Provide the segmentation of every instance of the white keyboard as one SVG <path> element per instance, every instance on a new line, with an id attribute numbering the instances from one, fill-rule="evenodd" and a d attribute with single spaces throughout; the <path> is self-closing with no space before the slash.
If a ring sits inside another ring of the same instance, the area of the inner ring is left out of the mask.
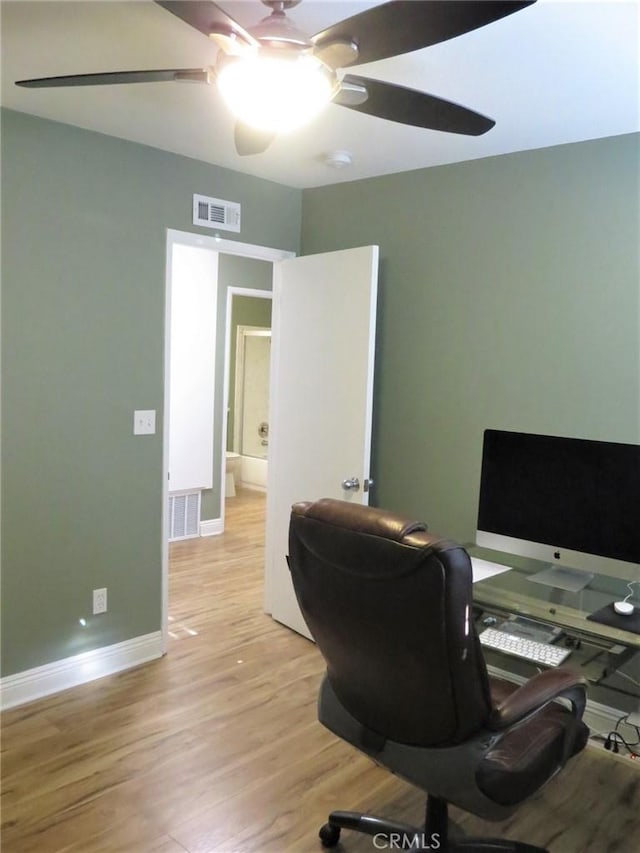
<path id="1" fill-rule="evenodd" d="M 483 646 L 500 651 L 506 654 L 535 663 L 551 667 L 558 666 L 571 653 L 571 649 L 546 643 L 533 641 L 510 634 L 502 630 L 487 628 L 480 635 L 480 641 Z"/>

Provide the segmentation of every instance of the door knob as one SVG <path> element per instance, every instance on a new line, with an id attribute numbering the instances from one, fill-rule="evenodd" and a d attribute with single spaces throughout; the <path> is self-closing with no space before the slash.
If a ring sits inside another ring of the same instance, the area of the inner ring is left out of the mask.
<path id="1" fill-rule="evenodd" d="M 346 491 L 357 491 L 360 487 L 360 483 L 357 477 L 352 477 L 342 481 L 342 489 Z"/>

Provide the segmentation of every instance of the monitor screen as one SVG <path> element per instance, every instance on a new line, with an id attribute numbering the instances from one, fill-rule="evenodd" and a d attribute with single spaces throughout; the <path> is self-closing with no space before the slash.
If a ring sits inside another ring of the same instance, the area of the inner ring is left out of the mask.
<path id="1" fill-rule="evenodd" d="M 538 559 L 580 570 L 634 579 L 640 576 L 640 445 L 635 445 L 492 430 L 485 430 L 484 438 L 476 541 L 478 545 L 509 553 Z"/>

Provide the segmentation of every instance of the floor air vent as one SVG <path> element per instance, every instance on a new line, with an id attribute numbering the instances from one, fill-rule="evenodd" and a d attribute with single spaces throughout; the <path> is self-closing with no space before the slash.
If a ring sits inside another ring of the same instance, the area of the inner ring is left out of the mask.
<path id="1" fill-rule="evenodd" d="M 203 227 L 240 232 L 241 216 L 241 206 L 237 203 L 193 194 L 193 224 Z"/>
<path id="2" fill-rule="evenodd" d="M 201 491 L 178 494 L 169 496 L 170 524 L 170 530 L 169 541 L 191 538 L 199 536 Z"/>

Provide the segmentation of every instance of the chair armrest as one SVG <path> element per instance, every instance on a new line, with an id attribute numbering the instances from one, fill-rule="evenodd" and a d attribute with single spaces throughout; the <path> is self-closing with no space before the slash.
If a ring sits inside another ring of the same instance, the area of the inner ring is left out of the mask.
<path id="1" fill-rule="evenodd" d="M 520 721 L 558 698 L 564 697 L 571 702 L 574 717 L 578 720 L 582 718 L 586 702 L 586 678 L 567 669 L 548 669 L 530 679 L 493 709 L 489 723 L 489 729 L 499 731 Z"/>

